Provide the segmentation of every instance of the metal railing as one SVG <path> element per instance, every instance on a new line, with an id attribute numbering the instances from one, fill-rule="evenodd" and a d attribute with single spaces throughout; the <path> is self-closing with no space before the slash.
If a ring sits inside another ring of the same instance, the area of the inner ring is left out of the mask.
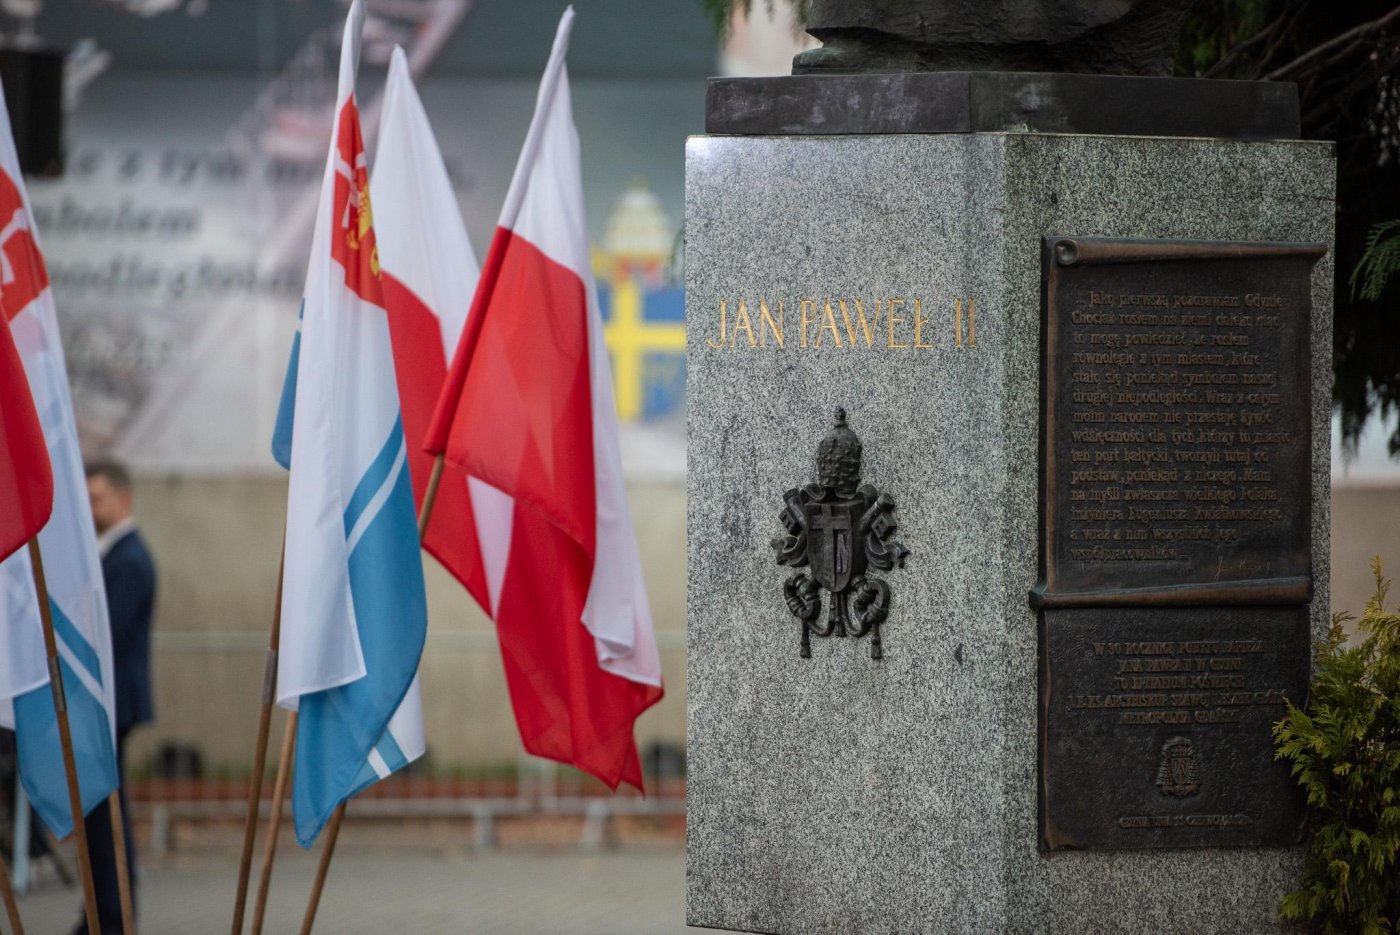
<path id="1" fill-rule="evenodd" d="M 609 844 L 611 821 L 623 817 L 684 817 L 686 784 L 683 775 L 647 775 L 645 796 L 627 788 L 613 793 L 597 780 L 546 760 L 522 755 L 514 772 L 470 777 L 409 772 L 384 779 L 355 797 L 347 814 L 350 819 L 470 819 L 472 847 L 488 851 L 498 845 L 498 827 L 501 820 L 562 817 L 581 818 L 576 845 L 583 850 L 597 850 Z M 247 780 L 222 779 L 145 779 L 132 781 L 128 792 L 135 821 L 150 823 L 150 851 L 159 857 L 173 850 L 175 822 L 241 819 L 246 811 Z M 260 815 L 265 821 L 272 808 L 271 783 L 266 781 Z M 284 816 L 290 816 L 290 801 L 284 804 Z"/>

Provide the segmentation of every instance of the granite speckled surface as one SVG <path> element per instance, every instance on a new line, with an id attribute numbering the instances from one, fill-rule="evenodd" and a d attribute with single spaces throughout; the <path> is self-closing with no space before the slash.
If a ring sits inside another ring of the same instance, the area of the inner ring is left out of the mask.
<path id="1" fill-rule="evenodd" d="M 1331 241 L 1333 157 L 1327 144 L 1009 134 L 806 138 L 696 137 L 687 149 L 689 816 L 686 908 L 691 925 L 775 933 L 1260 933 L 1276 931 L 1276 902 L 1298 867 L 1298 851 L 1256 849 L 1041 854 L 1036 847 L 1037 637 L 1026 594 L 1036 580 L 1040 246 L 1043 234 Z M 864 477 L 896 498 L 897 537 L 913 551 L 903 568 L 884 575 L 894 594 L 880 662 L 870 660 L 867 640 L 813 640 L 811 660 L 798 658 L 798 627 L 787 611 L 769 539 L 779 534 L 783 490 L 812 480 L 814 450 L 840 404 L 865 445 Z M 851 346 L 795 346 L 799 300 L 890 298 L 921 299 L 930 349 Z M 1326 623 L 1331 257 L 1315 270 L 1314 625 Z M 785 345 L 713 347 L 722 299 L 731 319 L 739 299 L 785 303 Z M 955 346 L 954 299 L 976 298 L 977 347 Z"/>

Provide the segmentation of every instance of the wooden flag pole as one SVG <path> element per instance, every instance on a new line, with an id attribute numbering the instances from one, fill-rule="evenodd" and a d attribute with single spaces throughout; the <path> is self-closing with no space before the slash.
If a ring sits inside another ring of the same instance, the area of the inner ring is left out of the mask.
<path id="1" fill-rule="evenodd" d="M 267 830 L 265 834 L 264 852 L 251 929 L 252 935 L 261 935 L 263 927 L 286 792 L 294 755 L 298 712 L 289 712 L 284 733 Z"/>
<path id="2" fill-rule="evenodd" d="M 0 896 L 3 900 L 10 925 L 15 935 L 24 935 L 25 932 L 12 886 L 9 867 L 1 853 L 0 855 Z M 24 845 L 28 846 L 27 840 Z"/>
<path id="3" fill-rule="evenodd" d="M 303 935 L 311 934 L 327 875 L 347 806 L 346 802 L 342 801 L 335 810 L 326 828 L 327 836 L 324 843 L 317 872 L 300 932 Z"/>
<path id="4" fill-rule="evenodd" d="M 283 580 L 285 561 L 285 534 L 284 537 L 276 590 L 274 615 L 270 633 L 261 700 L 260 720 L 254 755 L 253 769 L 250 784 L 232 928 L 232 935 L 242 934 L 255 833 L 257 826 L 272 714 L 274 704 L 278 654 L 280 645 L 280 624 Z M 279 783 L 281 774 L 279 765 Z"/>
<path id="5" fill-rule="evenodd" d="M 125 833 L 125 817 L 119 793 L 114 791 L 108 796 L 108 805 L 110 814 L 117 871 L 119 898 L 123 929 L 123 935 L 135 935 L 134 912 Z"/>
<path id="6" fill-rule="evenodd" d="M 444 468 L 444 457 L 443 453 L 438 453 L 435 457 L 424 499 L 418 518 L 418 530 L 421 544 L 425 536 L 426 529 L 434 506 Z"/>
<path id="7" fill-rule="evenodd" d="M 55 634 L 39 543 L 37 536 L 30 539 L 28 544 L 48 663 L 51 688 L 58 727 L 78 855 L 79 868 L 83 884 L 85 914 L 89 935 L 100 935 L 100 926 L 80 789 Z"/>
<path id="8" fill-rule="evenodd" d="M 336 809 L 328 823 L 326 831 L 327 836 L 322 851 L 317 873 L 304 918 L 300 935 L 311 935 L 322 892 L 347 806 L 343 801 Z M 444 467 L 444 457 L 440 452 L 435 459 L 418 518 L 418 531 L 421 544 L 432 512 Z"/>

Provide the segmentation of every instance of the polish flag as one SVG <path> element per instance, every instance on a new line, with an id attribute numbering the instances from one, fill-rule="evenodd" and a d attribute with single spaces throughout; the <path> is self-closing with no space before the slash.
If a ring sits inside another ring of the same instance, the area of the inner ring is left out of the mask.
<path id="1" fill-rule="evenodd" d="M 574 12 L 570 7 L 562 18 L 537 99 L 536 109 L 425 446 L 468 477 L 500 492 L 490 499 L 473 499 L 477 543 L 487 578 L 488 611 L 497 625 L 511 699 L 525 748 L 533 754 L 578 766 L 615 789 L 623 781 L 641 788 L 642 776 L 633 734 L 635 718 L 663 696 L 659 659 L 623 482 L 611 379 L 586 237 L 579 151 L 564 60 Z"/>
<path id="2" fill-rule="evenodd" d="M 416 443 L 426 435 L 447 372 L 447 356 L 457 344 L 478 281 L 479 269 L 440 151 L 413 83 L 404 51 L 396 46 L 392 54 L 384 100 L 375 166 L 371 181 L 381 266 L 383 299 L 387 312 L 405 435 L 410 440 L 408 461 L 417 508 L 421 509 L 434 459 Z M 442 478 L 435 502 L 436 522 L 424 533 L 423 544 L 467 589 L 481 606 L 487 606 L 489 595 L 475 533 L 473 501 L 503 496 L 479 481 L 453 474 Z"/>

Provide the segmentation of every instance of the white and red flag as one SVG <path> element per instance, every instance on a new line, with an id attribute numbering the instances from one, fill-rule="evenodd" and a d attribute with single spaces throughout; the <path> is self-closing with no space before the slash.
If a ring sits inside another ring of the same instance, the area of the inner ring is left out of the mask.
<path id="1" fill-rule="evenodd" d="M 478 281 L 479 267 L 457 204 L 455 193 L 425 111 L 415 90 L 404 51 L 396 46 L 391 58 L 371 186 L 382 271 L 383 297 L 388 317 L 405 436 L 409 441 L 408 461 L 417 506 L 421 507 L 434 461 L 419 444 L 426 434 L 446 375 L 448 354 L 456 347 Z M 435 503 L 436 520 L 425 533 L 422 544 L 464 585 L 482 607 L 488 604 L 490 594 L 475 535 L 474 504 L 479 501 L 488 512 L 504 496 L 478 481 L 451 474 L 442 478 Z"/>
<path id="2" fill-rule="evenodd" d="M 474 499 L 476 540 L 487 579 L 488 603 L 483 605 L 496 622 L 511 699 L 524 746 L 530 753 L 575 765 L 615 788 L 624 781 L 640 788 L 643 780 L 633 734 L 635 719 L 663 695 L 659 659 L 625 492 L 611 379 L 586 236 L 578 138 L 573 121 L 565 57 L 574 12 L 570 7 L 562 18 L 537 98 L 536 109 L 425 446 L 469 478 L 500 492 L 488 501 Z"/>
<path id="3" fill-rule="evenodd" d="M 115 736 L 115 685 L 108 606 L 54 301 L 3 98 L 0 94 L 0 330 L 0 345 L 13 336 L 14 347 L 0 350 L 0 462 L 0 556 L 12 544 L 15 525 L 31 530 L 37 518 L 48 594 L 37 595 L 30 556 L 22 549 L 0 563 L 0 726 L 15 729 L 20 779 L 33 805 L 49 829 L 62 838 L 72 831 L 72 815 L 42 626 L 40 600 L 47 602 L 52 620 L 83 811 L 89 812 L 118 787 Z M 41 504 L 16 502 L 5 469 L 25 466 L 32 477 L 39 459 L 46 459 L 41 472 L 48 481 Z M 37 415 L 38 438 L 16 446 L 11 420 L 17 408 Z"/>

